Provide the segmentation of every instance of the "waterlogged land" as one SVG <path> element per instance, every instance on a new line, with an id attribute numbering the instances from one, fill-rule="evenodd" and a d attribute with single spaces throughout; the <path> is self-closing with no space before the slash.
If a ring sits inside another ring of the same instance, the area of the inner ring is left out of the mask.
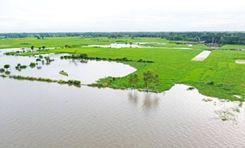
<path id="1" fill-rule="evenodd" d="M 32 46 L 37 48 L 40 47 L 39 51 L 23 53 L 18 55 L 32 55 L 54 53 L 67 53 L 75 55 L 83 55 L 85 54 L 90 58 L 102 60 L 117 60 L 120 62 L 128 64 L 136 68 L 136 72 L 125 77 L 119 78 L 110 78 L 102 79 L 94 86 L 105 87 L 120 88 L 124 89 L 128 88 L 147 89 L 151 91 L 160 92 L 168 90 L 176 84 L 187 84 L 195 87 L 203 94 L 210 96 L 227 99 L 243 101 L 245 96 L 245 66 L 242 64 L 238 64 L 234 61 L 245 59 L 245 52 L 242 50 L 244 46 L 232 45 L 227 45 L 220 47 L 220 50 L 212 50 L 211 54 L 203 61 L 192 61 L 192 59 L 204 50 L 209 50 L 209 47 L 202 44 L 174 43 L 161 38 L 125 38 L 111 39 L 102 37 L 100 38 L 80 38 L 47 38 L 40 40 L 32 38 L 0 40 L 0 48 L 26 47 L 30 48 Z M 151 85 L 146 86 L 144 78 L 144 73 L 149 71 L 159 77 L 159 82 Z M 124 43 L 129 44 L 129 48 L 111 48 L 107 46 L 113 43 Z M 130 80 L 135 73 L 138 77 L 136 83 L 130 83 Z M 142 48 L 138 48 L 132 45 L 139 45 L 144 47 Z M 104 48 L 96 45 L 104 45 Z M 139 62 L 141 61 L 152 61 L 150 62 Z M 90 47 L 94 45 L 97 47 Z M 49 47 L 53 49 L 46 49 Z"/>
<path id="2" fill-rule="evenodd" d="M 245 131 L 245 111 L 244 102 L 245 66 L 243 62 L 245 55 L 244 51 L 237 49 L 226 49 L 232 45 L 227 45 L 219 50 L 211 50 L 203 44 L 185 43 L 176 43 L 157 38 L 120 38 L 116 39 L 100 38 L 47 38 L 40 40 L 32 38 L 14 39 L 0 40 L 0 46 L 7 48 L 18 48 L 12 49 L 0 50 L 0 90 L 1 94 L 0 101 L 0 147 L 30 147 L 34 148 L 45 147 L 59 148 L 64 147 L 104 147 L 108 148 L 121 147 L 139 147 L 143 148 L 156 147 L 180 147 L 245 147 L 244 139 Z M 95 88 L 98 87 L 110 87 L 118 89 L 104 88 Z M 146 91 L 138 91 L 130 88 L 134 88 Z M 127 89 L 121 91 L 117 88 Z M 197 60 L 192 60 L 198 56 Z M 148 91 L 160 92 L 153 93 Z"/>
<path id="3" fill-rule="evenodd" d="M 20 49 L 8 49 L 0 51 L 0 77 L 21 80 L 39 81 L 53 83 L 66 84 L 75 86 L 79 87 L 83 85 L 94 83 L 98 80 L 105 77 L 109 76 L 114 77 L 122 77 L 127 75 L 137 70 L 127 65 L 121 63 L 115 62 L 100 61 L 88 60 L 64 59 L 61 57 L 69 57 L 69 55 L 58 55 L 50 54 L 27 57 L 29 56 L 17 56 L 5 55 L 11 52 L 16 52 L 23 51 Z"/>

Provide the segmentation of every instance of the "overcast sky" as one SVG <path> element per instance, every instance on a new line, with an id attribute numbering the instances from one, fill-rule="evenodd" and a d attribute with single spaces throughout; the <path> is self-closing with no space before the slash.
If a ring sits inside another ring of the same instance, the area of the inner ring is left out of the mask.
<path id="1" fill-rule="evenodd" d="M 0 0 L 0 32 L 91 32 L 104 31 L 108 32 L 119 31 L 245 31 L 245 0 Z"/>

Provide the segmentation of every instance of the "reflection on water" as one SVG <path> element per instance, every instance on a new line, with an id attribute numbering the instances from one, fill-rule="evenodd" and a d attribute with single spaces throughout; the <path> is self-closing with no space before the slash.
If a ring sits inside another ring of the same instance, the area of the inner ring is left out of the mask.
<path id="1" fill-rule="evenodd" d="M 104 147 L 108 148 L 123 147 L 137 148 L 166 147 L 232 147 L 241 148 L 245 147 L 245 112 L 244 108 L 240 102 L 231 102 L 201 95 L 196 89 L 188 90 L 189 86 L 181 85 L 176 85 L 168 91 L 157 94 L 153 93 L 141 92 L 134 90 L 125 90 L 101 89 L 86 87 L 79 88 L 47 83 L 13 80 L 0 78 L 0 148 L 21 148 L 25 147 L 38 148 L 72 148 L 89 147 L 96 148 Z M 113 70 L 119 66 L 108 63 L 99 63 L 91 61 L 87 64 L 74 60 L 67 61 L 56 60 L 47 66 L 43 66 L 41 70 L 22 70 L 28 74 L 38 75 L 42 74 L 42 70 L 45 75 L 51 76 L 50 71 L 56 71 L 54 77 L 59 72 L 61 67 L 71 75 L 78 72 L 79 78 L 85 78 L 91 81 L 103 75 L 95 75 L 98 73 Z M 29 57 L 7 57 L 1 54 L 0 49 L 0 65 L 8 61 L 15 64 L 19 62 L 28 63 L 33 60 Z M 121 74 L 120 69 L 118 69 L 117 73 Z"/>
<path id="2" fill-rule="evenodd" d="M 96 148 L 104 147 L 108 148 L 121 147 L 145 148 L 154 147 L 182 147 L 245 147 L 245 116 L 243 107 L 239 108 L 240 112 L 236 114 L 236 124 L 229 120 L 223 121 L 218 118 L 216 111 L 226 107 L 231 107 L 236 105 L 236 103 L 222 101 L 222 102 L 212 97 L 212 101 L 206 102 L 202 100 L 206 97 L 194 90 L 188 91 L 188 86 L 182 85 L 176 85 L 167 92 L 158 94 L 127 90 L 100 89 L 87 87 L 76 88 L 62 85 L 25 81 L 20 81 L 0 78 L 0 147 L 9 147 L 13 148 L 26 147 L 37 148 L 50 147 L 54 148 L 81 147 L 91 147 Z"/>
<path id="3" fill-rule="evenodd" d="M 152 95 L 148 93 L 146 94 L 145 95 L 144 101 L 143 105 L 144 109 L 152 109 L 158 107 L 159 103 L 159 98 L 157 96 L 153 97 L 152 96 Z"/>
<path id="4" fill-rule="evenodd" d="M 132 90 L 128 92 L 128 99 L 130 103 L 136 106 L 138 106 L 142 107 L 142 109 L 146 111 L 152 109 L 156 109 L 158 107 L 160 98 L 159 98 L 158 94 L 151 93 L 145 92 L 141 92 L 141 97 L 139 94 L 136 90 Z"/>
<path id="5" fill-rule="evenodd" d="M 132 92 L 131 90 L 128 94 L 128 98 L 129 102 L 131 102 L 133 104 L 137 105 L 138 103 L 138 96 L 137 91 L 132 90 Z"/>

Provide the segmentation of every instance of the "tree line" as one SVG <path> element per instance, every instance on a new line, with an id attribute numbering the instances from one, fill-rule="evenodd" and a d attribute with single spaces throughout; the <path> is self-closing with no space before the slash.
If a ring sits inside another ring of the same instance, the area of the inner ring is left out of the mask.
<path id="1" fill-rule="evenodd" d="M 132 38 L 139 37 L 154 37 L 163 38 L 174 41 L 183 41 L 196 42 L 200 42 L 208 44 L 216 44 L 220 45 L 227 44 L 245 44 L 245 32 L 65 32 L 63 33 L 0 33 L 0 38 L 17 38 L 34 37 L 38 39 L 43 39 L 46 37 L 104 37 L 113 38 L 128 37 Z"/>

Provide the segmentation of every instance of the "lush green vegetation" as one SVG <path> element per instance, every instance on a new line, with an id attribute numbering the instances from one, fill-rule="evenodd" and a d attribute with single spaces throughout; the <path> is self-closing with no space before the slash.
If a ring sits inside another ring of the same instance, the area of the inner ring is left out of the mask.
<path id="1" fill-rule="evenodd" d="M 245 33 L 243 32 L 96 32 L 76 33 L 72 33 L 66 32 L 68 33 L 4 33 L 0 34 L 0 38 L 22 38 L 33 37 L 40 40 L 44 39 L 48 37 L 101 37 L 118 38 L 125 37 L 129 38 L 142 37 L 147 37 L 164 38 L 170 40 L 186 41 L 201 42 L 208 44 L 214 45 L 235 44 L 245 44 Z"/>
<path id="2" fill-rule="evenodd" d="M 41 78 L 31 77 L 25 76 L 15 75 L 11 75 L 7 76 L 2 74 L 1 76 L 0 74 L 0 77 L 6 78 L 7 77 L 13 79 L 22 80 L 37 81 L 44 82 L 53 83 L 66 84 L 72 86 L 80 87 L 81 86 L 81 82 L 77 80 L 70 80 L 66 81 L 62 80 L 54 80 L 46 78 Z"/>
<path id="3" fill-rule="evenodd" d="M 48 47 L 78 47 L 85 46 L 91 44 L 93 44 L 99 42 L 102 44 L 107 44 L 108 42 L 108 40 L 104 38 L 97 39 L 93 38 L 88 38 L 72 37 L 68 38 L 62 37 L 58 38 L 47 38 L 40 40 L 41 39 L 31 38 L 24 38 L 6 39 L 0 39 L 0 48 L 19 48 L 17 47 L 40 48 L 40 50 L 43 46 Z"/>
<path id="4" fill-rule="evenodd" d="M 68 76 L 68 73 L 63 70 L 58 73 L 64 76 Z"/>
<path id="5" fill-rule="evenodd" d="M 233 95 L 238 95 L 242 97 L 240 101 L 245 99 L 245 65 L 234 64 L 236 59 L 245 59 L 245 52 L 236 50 L 224 50 L 227 49 L 237 49 L 237 45 L 228 45 L 221 47 L 222 50 L 213 50 L 211 55 L 204 62 L 195 62 L 190 60 L 204 49 L 210 49 L 203 44 L 195 43 L 190 44 L 189 42 L 171 42 L 165 39 L 157 38 L 108 38 L 104 37 L 96 38 L 73 37 L 65 38 L 61 38 L 50 38 L 38 39 L 34 38 L 12 39 L 8 39 L 0 40 L 0 47 L 29 47 L 33 46 L 38 47 L 58 47 L 54 49 L 45 49 L 34 52 L 21 53 L 24 55 L 33 55 L 51 53 L 68 53 L 79 56 L 82 55 L 86 55 L 90 58 L 111 59 L 121 59 L 126 58 L 130 60 L 121 60 L 121 62 L 128 64 L 138 69 L 134 74 L 121 78 L 106 78 L 99 81 L 95 86 L 127 89 L 126 88 L 148 89 L 152 91 L 158 92 L 170 89 L 174 84 L 179 83 L 187 84 L 195 87 L 203 94 L 216 97 L 234 100 L 239 100 Z M 98 48 L 86 47 L 86 45 L 93 44 L 108 44 L 114 42 L 121 42 L 125 43 L 132 42 L 146 42 L 152 45 L 158 45 L 153 48 L 123 48 L 119 49 L 109 48 Z M 140 59 L 147 61 L 152 61 L 152 63 L 138 62 Z M 159 81 L 159 85 L 148 85 L 148 84 L 158 81 Z M 157 79 L 148 79 L 146 85 L 146 77 L 157 77 Z M 152 75 L 146 74 L 148 70 Z M 132 76 L 136 74 L 137 78 Z"/>
<path id="6" fill-rule="evenodd" d="M 48 47 L 67 48 L 78 48 L 90 45 L 104 45 L 112 43 L 123 43 L 140 42 L 144 42 L 151 46 L 163 47 L 167 48 L 172 47 L 178 48 L 179 47 L 184 47 L 182 46 L 189 47 L 185 44 L 179 44 L 173 43 L 165 39 L 157 38 L 130 38 L 126 37 L 118 38 L 111 38 L 103 37 L 95 38 L 75 37 L 49 37 L 47 38 L 42 39 L 32 38 L 13 38 L 15 39 L 10 38 L 4 39 L 0 39 L 0 49 L 3 48 L 17 48 L 21 47 L 32 48 L 36 48 L 43 49 L 43 47 L 48 48 Z M 205 48 L 207 47 L 202 44 L 199 44 L 197 43 L 192 46 L 196 47 Z M 157 43 L 163 43 L 161 44 L 155 44 Z"/>
<path id="7" fill-rule="evenodd" d="M 111 61 L 126 62 L 133 61 L 133 60 L 126 58 L 128 57 L 120 58 L 108 58 L 94 57 L 90 57 L 86 54 L 74 54 L 70 55 L 67 55 L 59 57 L 62 59 L 72 59 L 87 60 L 94 60 L 98 61 L 102 60 L 107 61 Z M 153 63 L 153 61 L 146 60 L 140 59 L 134 62 L 149 63 Z"/>
<path id="8" fill-rule="evenodd" d="M 220 48 L 220 49 L 225 50 L 232 50 L 245 51 L 245 45 L 225 45 L 221 47 Z"/>

